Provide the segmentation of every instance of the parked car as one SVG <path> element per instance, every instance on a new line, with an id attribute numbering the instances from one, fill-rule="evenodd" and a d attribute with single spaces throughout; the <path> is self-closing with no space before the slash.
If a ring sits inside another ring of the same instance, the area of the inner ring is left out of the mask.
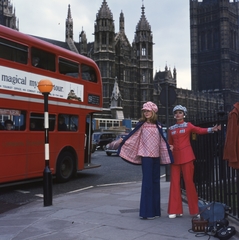
<path id="1" fill-rule="evenodd" d="M 115 140 L 106 145 L 105 151 L 108 156 L 111 156 L 113 154 L 117 154 L 119 145 L 120 144 L 119 140 L 120 138 L 124 138 L 127 134 L 128 136 L 128 133 L 122 133 L 124 134 L 119 134 Z"/>
<path id="2" fill-rule="evenodd" d="M 101 148 L 99 149 L 105 150 L 106 145 L 116 139 L 116 133 L 112 132 L 95 132 L 94 134 L 93 132 L 92 141 L 92 145 L 95 146 L 96 149 Z"/>

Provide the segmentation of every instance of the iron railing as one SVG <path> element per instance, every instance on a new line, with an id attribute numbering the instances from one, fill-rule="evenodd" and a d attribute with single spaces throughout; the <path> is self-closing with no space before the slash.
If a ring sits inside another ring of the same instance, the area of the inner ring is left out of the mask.
<path id="1" fill-rule="evenodd" d="M 208 202 L 216 201 L 219 202 L 224 203 L 230 208 L 229 215 L 230 216 L 238 221 L 239 221 L 239 169 L 234 169 L 228 166 L 228 161 L 223 160 L 223 151 L 226 134 L 227 120 L 227 116 L 221 116 L 221 118 L 219 117 L 215 120 L 210 119 L 199 122 L 194 122 L 194 126 L 195 125 L 202 127 L 211 127 L 216 124 L 221 124 L 221 131 L 216 132 L 212 134 L 200 135 L 192 135 L 191 143 L 196 157 L 195 164 L 195 171 L 194 178 L 199 198 Z M 184 184 L 182 184 L 182 188 L 184 191 Z"/>

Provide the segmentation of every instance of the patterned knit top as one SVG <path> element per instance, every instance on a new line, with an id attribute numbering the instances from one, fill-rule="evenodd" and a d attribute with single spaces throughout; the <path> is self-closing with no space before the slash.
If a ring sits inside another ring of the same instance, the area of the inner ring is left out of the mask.
<path id="1" fill-rule="evenodd" d="M 147 157 L 160 157 L 160 150 L 159 145 L 161 144 L 162 138 L 160 135 L 156 125 L 151 123 L 145 122 L 142 127 L 141 137 L 139 141 L 138 153 L 137 154 L 138 156 Z"/>

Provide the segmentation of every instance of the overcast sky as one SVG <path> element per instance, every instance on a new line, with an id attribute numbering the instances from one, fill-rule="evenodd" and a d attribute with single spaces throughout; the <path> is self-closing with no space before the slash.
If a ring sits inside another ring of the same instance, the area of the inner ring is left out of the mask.
<path id="1" fill-rule="evenodd" d="M 145 15 L 151 27 L 154 45 L 153 49 L 154 57 L 154 74 L 156 70 L 164 70 L 166 64 L 172 71 L 175 66 L 177 70 L 177 88 L 191 89 L 190 52 L 189 0 L 107 0 L 107 3 L 112 13 L 115 24 L 115 31 L 119 32 L 119 17 L 121 10 L 124 14 L 125 22 L 125 33 L 130 43 L 132 44 L 137 23 L 139 22 L 141 15 L 141 8 L 143 3 L 145 8 Z M 65 21 L 67 16 L 68 4 L 70 4 L 73 21 L 74 41 L 79 42 L 79 32 L 83 29 L 86 33 L 88 42 L 94 41 L 93 33 L 96 16 L 104 0 L 13 0 L 11 2 L 15 8 L 17 17 L 19 20 L 19 30 L 24 33 L 58 40 L 65 41 Z"/>

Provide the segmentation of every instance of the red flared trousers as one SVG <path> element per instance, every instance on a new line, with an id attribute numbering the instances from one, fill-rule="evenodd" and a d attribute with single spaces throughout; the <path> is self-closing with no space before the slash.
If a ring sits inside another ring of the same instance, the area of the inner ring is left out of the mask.
<path id="1" fill-rule="evenodd" d="M 199 213 L 198 202 L 198 197 L 193 179 L 194 175 L 194 165 L 193 160 L 189 162 L 184 164 L 171 164 L 170 168 L 171 172 L 170 171 L 171 179 L 170 184 L 169 201 L 168 210 L 168 214 L 181 214 L 183 213 L 182 200 L 181 194 L 180 179 L 181 172 L 182 172 L 186 190 L 186 194 L 188 202 L 189 210 L 189 211 L 191 215 L 195 215 Z"/>

